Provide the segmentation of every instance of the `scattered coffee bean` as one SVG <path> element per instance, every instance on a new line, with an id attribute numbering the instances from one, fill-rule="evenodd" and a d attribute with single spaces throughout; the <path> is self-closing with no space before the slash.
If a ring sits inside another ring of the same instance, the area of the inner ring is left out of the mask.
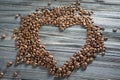
<path id="1" fill-rule="evenodd" d="M 16 28 L 14 28 L 13 34 L 17 34 L 18 33 L 18 29 Z"/>
<path id="2" fill-rule="evenodd" d="M 22 15 L 20 14 L 16 14 L 15 16 L 15 20 L 16 19 Z"/>
<path id="3" fill-rule="evenodd" d="M 15 39 L 16 35 L 14 34 L 12 34 L 11 37 L 11 39 Z"/>
<path id="4" fill-rule="evenodd" d="M 107 41 L 109 38 L 108 37 L 104 37 L 104 41 Z"/>
<path id="5" fill-rule="evenodd" d="M 14 72 L 13 73 L 13 77 L 17 77 L 18 73 L 16 71 Z"/>
<path id="6" fill-rule="evenodd" d="M 102 51 L 101 56 L 104 56 L 105 54 L 105 52 L 103 52 Z"/>
<path id="7" fill-rule="evenodd" d="M 51 4 L 51 2 L 48 2 L 48 6 L 52 5 Z"/>
<path id="8" fill-rule="evenodd" d="M 80 4 L 79 0 L 76 0 L 76 5 L 79 6 Z"/>
<path id="9" fill-rule="evenodd" d="M 117 32 L 117 28 L 113 28 L 112 30 L 113 32 Z"/>
<path id="10" fill-rule="evenodd" d="M 4 35 L 3 33 L 1 36 L 1 39 L 5 39 L 6 37 L 5 33 Z"/>
<path id="11" fill-rule="evenodd" d="M 39 10 L 40 9 L 36 8 L 35 11 L 38 12 Z"/>
<path id="12" fill-rule="evenodd" d="M 1 79 L 4 75 L 4 73 L 2 72 L 0 72 L 0 77 Z"/>
<path id="13" fill-rule="evenodd" d="M 7 63 L 7 67 L 11 67 L 13 63 L 14 62 L 10 61 Z"/>

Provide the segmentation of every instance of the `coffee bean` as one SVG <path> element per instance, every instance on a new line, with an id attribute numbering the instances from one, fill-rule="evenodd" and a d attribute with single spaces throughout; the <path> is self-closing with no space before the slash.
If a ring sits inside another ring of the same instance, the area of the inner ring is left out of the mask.
<path id="1" fill-rule="evenodd" d="M 20 14 L 16 14 L 15 16 L 15 20 L 16 19 L 22 15 Z"/>
<path id="2" fill-rule="evenodd" d="M 117 28 L 113 28 L 112 30 L 113 32 L 117 32 Z"/>
<path id="3" fill-rule="evenodd" d="M 104 41 L 107 41 L 109 38 L 108 37 L 104 37 Z"/>
<path id="4" fill-rule="evenodd" d="M 48 6 L 52 5 L 51 4 L 51 2 L 48 2 Z"/>
<path id="5" fill-rule="evenodd" d="M 13 73 L 13 77 L 17 77 L 18 73 L 16 71 L 14 72 Z"/>
<path id="6" fill-rule="evenodd" d="M 10 60 L 7 64 L 7 68 L 8 67 L 12 66 L 13 62 L 11 61 Z"/>
<path id="7" fill-rule="evenodd" d="M 4 73 L 2 72 L 0 72 L 0 77 L 1 79 L 4 75 Z"/>
<path id="8" fill-rule="evenodd" d="M 101 56 L 104 56 L 105 54 L 105 52 L 103 52 L 102 51 Z"/>
<path id="9" fill-rule="evenodd" d="M 1 39 L 5 39 L 6 37 L 5 33 L 4 35 L 3 33 L 1 36 Z"/>

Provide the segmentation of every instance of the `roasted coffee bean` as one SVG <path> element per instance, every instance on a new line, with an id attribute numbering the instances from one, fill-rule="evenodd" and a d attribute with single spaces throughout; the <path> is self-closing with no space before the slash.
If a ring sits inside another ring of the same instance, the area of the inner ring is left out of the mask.
<path id="1" fill-rule="evenodd" d="M 16 28 L 15 27 L 13 33 L 16 34 L 18 33 L 18 29 Z"/>
<path id="2" fill-rule="evenodd" d="M 113 32 L 117 32 L 117 28 L 113 28 L 112 30 Z"/>
<path id="3" fill-rule="evenodd" d="M 9 67 L 13 65 L 13 63 L 14 62 L 10 61 L 7 63 L 7 67 Z"/>
<path id="4" fill-rule="evenodd" d="M 22 15 L 20 14 L 16 14 L 15 16 L 15 20 L 16 19 Z"/>
<path id="5" fill-rule="evenodd" d="M 104 41 L 107 41 L 109 38 L 108 37 L 104 37 Z"/>
<path id="6" fill-rule="evenodd" d="M 80 68 L 80 63 L 76 62 L 75 64 L 75 68 Z"/>
<path id="7" fill-rule="evenodd" d="M 48 2 L 48 6 L 52 5 L 51 4 L 51 2 Z"/>
<path id="8" fill-rule="evenodd" d="M 83 62 L 82 64 L 82 68 L 85 70 L 86 69 L 88 64 L 86 63 L 88 62 Z"/>
<path id="9" fill-rule="evenodd" d="M 0 77 L 1 79 L 4 75 L 4 73 L 2 72 L 0 72 Z"/>
<path id="10" fill-rule="evenodd" d="M 70 76 L 72 72 L 71 71 L 67 71 L 66 75 L 69 76 Z"/>
<path id="11" fill-rule="evenodd" d="M 101 56 L 104 56 L 105 54 L 105 52 L 103 52 L 102 51 Z"/>
<path id="12" fill-rule="evenodd" d="M 13 73 L 13 77 L 17 77 L 18 73 L 16 71 L 14 72 Z"/>
<path id="13" fill-rule="evenodd" d="M 4 35 L 3 33 L 1 36 L 1 39 L 5 39 L 6 37 L 5 33 Z"/>

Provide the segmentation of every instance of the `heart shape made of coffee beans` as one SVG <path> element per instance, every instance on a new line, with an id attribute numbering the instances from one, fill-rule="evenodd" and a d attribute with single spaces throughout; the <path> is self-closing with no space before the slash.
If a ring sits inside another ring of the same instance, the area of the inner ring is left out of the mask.
<path id="1" fill-rule="evenodd" d="M 18 53 L 16 59 L 16 64 L 19 64 L 25 62 L 26 64 L 30 64 L 34 66 L 43 66 L 47 68 L 51 75 L 54 75 L 58 77 L 65 77 L 70 75 L 74 69 L 82 67 L 84 69 L 86 69 L 87 65 L 92 62 L 96 55 L 101 52 L 104 53 L 106 49 L 106 48 L 104 45 L 103 37 L 102 36 L 101 27 L 97 26 L 95 26 L 93 21 L 91 17 L 90 19 L 90 15 L 94 12 L 90 11 L 88 11 L 81 7 L 77 5 L 69 5 L 71 6 L 57 7 L 55 8 L 38 10 L 29 15 L 25 16 L 21 16 L 20 27 L 16 35 L 16 40 L 15 38 L 16 46 L 17 50 L 18 48 Z M 82 47 L 79 51 L 74 53 L 73 56 L 60 67 L 58 67 L 56 62 L 52 54 L 50 54 L 50 52 L 46 50 L 44 46 L 41 42 L 38 35 L 40 27 L 44 25 L 51 25 L 58 26 L 60 30 L 64 30 L 69 27 L 75 25 L 80 25 L 87 29 L 87 36 L 85 44 Z"/>

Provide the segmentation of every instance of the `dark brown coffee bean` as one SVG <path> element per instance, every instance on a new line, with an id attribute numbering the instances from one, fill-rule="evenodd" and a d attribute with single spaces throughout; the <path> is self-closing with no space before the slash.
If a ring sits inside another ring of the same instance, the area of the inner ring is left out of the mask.
<path id="1" fill-rule="evenodd" d="M 48 2 L 48 6 L 52 5 L 51 4 L 51 2 Z"/>
<path id="2" fill-rule="evenodd" d="M 0 72 L 0 77 L 1 79 L 4 75 L 4 73 L 2 72 Z"/>
<path id="3" fill-rule="evenodd" d="M 70 76 L 72 72 L 71 71 L 67 71 L 66 75 L 69 76 Z"/>
<path id="4" fill-rule="evenodd" d="M 10 61 L 7 63 L 7 67 L 9 67 L 13 65 L 13 63 L 14 62 Z"/>
<path id="5" fill-rule="evenodd" d="M 15 20 L 16 19 L 22 15 L 20 14 L 16 14 L 15 16 Z"/>
<path id="6" fill-rule="evenodd" d="M 13 77 L 17 77 L 18 73 L 16 71 L 14 72 L 13 73 Z"/>
<path id="7" fill-rule="evenodd" d="M 113 32 L 117 32 L 117 28 L 113 28 L 112 30 Z"/>
<path id="8" fill-rule="evenodd" d="M 109 38 L 108 37 L 104 37 L 104 41 L 107 41 Z"/>
<path id="9" fill-rule="evenodd" d="M 82 68 L 85 69 L 86 69 L 88 64 L 86 63 L 88 62 L 83 62 L 82 64 Z"/>
<path id="10" fill-rule="evenodd" d="M 5 39 L 6 37 L 5 33 L 4 35 L 3 33 L 1 36 L 1 39 Z"/>
<path id="11" fill-rule="evenodd" d="M 105 52 L 103 52 L 102 51 L 101 56 L 104 56 L 105 54 Z"/>

